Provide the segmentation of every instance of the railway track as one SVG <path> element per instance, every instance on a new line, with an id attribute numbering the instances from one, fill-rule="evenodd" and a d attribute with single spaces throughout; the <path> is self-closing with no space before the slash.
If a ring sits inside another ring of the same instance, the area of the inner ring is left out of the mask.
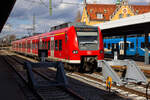
<path id="1" fill-rule="evenodd" d="M 112 92 L 118 93 L 123 96 L 124 96 L 138 100 L 146 100 L 146 89 L 145 87 L 147 86 L 143 85 L 139 86 L 140 85 L 131 84 L 129 84 L 125 86 L 117 86 L 113 85 L 113 87 L 111 89 Z M 98 73 L 88 74 L 83 74 L 75 72 L 76 73 L 67 73 L 68 76 L 79 80 L 79 78 L 80 78 L 82 82 L 84 79 L 84 83 L 86 80 L 86 83 L 96 87 L 103 87 L 103 89 L 106 89 L 106 85 L 105 84 L 102 80 L 102 76 Z M 39 72 L 43 74 L 45 72 Z M 150 95 L 148 95 L 148 98 L 150 98 Z M 35 59 L 34 61 L 36 62 Z M 46 77 L 48 76 L 47 74 Z"/>
<path id="2" fill-rule="evenodd" d="M 138 100 L 146 100 L 147 97 L 149 98 L 150 98 L 150 94 L 147 95 L 149 96 L 146 96 L 146 86 L 144 85 L 138 86 L 140 85 L 131 84 L 129 84 L 125 86 L 120 86 L 112 85 L 111 91 L 114 92 L 116 92 L 122 95 Z M 88 83 L 95 84 L 98 86 L 104 86 L 102 87 L 106 88 L 106 84 L 102 81 L 103 79 L 103 78 L 99 73 L 87 74 L 83 74 L 75 72 L 77 73 L 71 75 L 74 77 L 78 77 L 79 79 L 79 77 L 83 79 L 88 81 Z"/>
<path id="3" fill-rule="evenodd" d="M 84 100 L 84 98 L 80 96 L 72 90 L 71 89 L 66 87 L 67 88 L 61 87 L 50 87 L 45 85 L 44 87 L 40 87 L 37 89 L 33 91 L 35 93 L 39 100 Z M 9 63 L 15 71 L 23 81 L 27 84 L 28 84 L 28 82 L 26 72 L 20 67 L 25 63 L 19 59 L 14 58 L 11 56 L 7 56 L 3 59 L 6 59 L 4 60 L 8 62 L 6 63 Z M 35 70 L 33 71 L 34 73 L 34 75 L 37 80 L 38 80 L 38 84 L 47 84 L 51 81 L 52 81 L 51 79 L 47 77 L 39 71 Z"/>

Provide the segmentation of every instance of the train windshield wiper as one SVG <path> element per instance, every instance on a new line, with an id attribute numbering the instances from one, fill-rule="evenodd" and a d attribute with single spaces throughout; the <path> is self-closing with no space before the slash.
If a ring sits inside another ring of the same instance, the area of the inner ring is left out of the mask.
<path id="1" fill-rule="evenodd" d="M 97 41 L 90 41 L 92 42 L 88 41 L 86 42 L 80 42 L 81 45 L 88 44 L 97 44 Z"/>

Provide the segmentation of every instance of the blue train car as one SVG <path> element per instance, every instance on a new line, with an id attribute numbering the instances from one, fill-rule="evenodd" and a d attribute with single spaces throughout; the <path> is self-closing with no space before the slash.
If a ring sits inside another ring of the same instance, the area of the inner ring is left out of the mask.
<path id="1" fill-rule="evenodd" d="M 133 55 L 131 56 L 135 55 L 144 56 L 145 54 L 145 37 L 128 37 L 127 40 L 126 49 L 127 47 L 126 54 L 129 55 Z M 113 39 L 104 39 L 104 48 L 105 54 L 112 54 L 112 50 L 113 48 L 118 49 L 119 49 L 119 54 L 122 55 L 124 54 L 124 45 L 125 47 L 124 43 L 124 39 L 122 38 L 115 38 Z M 149 38 L 149 45 L 150 43 L 150 36 Z M 150 57 L 150 53 L 149 51 L 149 55 Z"/>

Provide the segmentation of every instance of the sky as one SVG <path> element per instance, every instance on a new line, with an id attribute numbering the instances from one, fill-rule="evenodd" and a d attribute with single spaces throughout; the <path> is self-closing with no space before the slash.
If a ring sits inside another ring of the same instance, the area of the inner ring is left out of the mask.
<path id="1" fill-rule="evenodd" d="M 82 14 L 83 6 L 83 0 L 52 0 L 52 16 L 50 16 L 49 9 L 49 0 L 17 0 L 15 5 L 4 27 L 0 36 L 1 37 L 8 34 L 15 34 L 19 37 L 24 36 L 28 36 L 28 33 L 31 33 L 31 31 L 26 29 L 32 28 L 33 16 L 34 14 L 35 16 L 35 32 L 41 33 L 49 31 L 51 26 L 53 26 L 61 24 L 67 22 L 74 22 L 77 15 L 77 13 L 79 10 Z M 87 3 L 91 3 L 106 4 L 112 4 L 116 3 L 117 0 L 87 0 Z M 128 0 L 130 4 L 148 4 L 150 1 L 150 0 Z M 61 2 L 71 3 L 70 4 L 66 4 Z"/>

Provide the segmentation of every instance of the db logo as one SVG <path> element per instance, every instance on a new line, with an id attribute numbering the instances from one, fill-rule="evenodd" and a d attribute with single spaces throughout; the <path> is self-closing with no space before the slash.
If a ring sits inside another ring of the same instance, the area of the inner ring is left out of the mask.
<path id="1" fill-rule="evenodd" d="M 87 51 L 87 54 L 90 55 L 92 53 L 89 51 Z"/>

